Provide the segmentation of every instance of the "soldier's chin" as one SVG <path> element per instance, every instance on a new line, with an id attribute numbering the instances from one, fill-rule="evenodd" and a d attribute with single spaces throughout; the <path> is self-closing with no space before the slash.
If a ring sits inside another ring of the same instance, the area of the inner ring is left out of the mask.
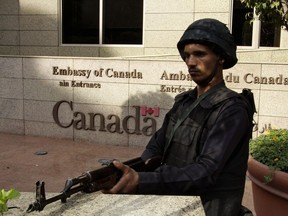
<path id="1" fill-rule="evenodd" d="M 192 79 L 198 86 L 206 86 L 207 84 L 207 80 L 199 79 L 193 79 L 193 76 Z"/>

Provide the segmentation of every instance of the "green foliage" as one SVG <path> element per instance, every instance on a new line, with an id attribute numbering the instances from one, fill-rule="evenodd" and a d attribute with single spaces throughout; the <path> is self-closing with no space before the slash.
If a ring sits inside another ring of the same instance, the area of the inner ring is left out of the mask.
<path id="1" fill-rule="evenodd" d="M 259 15 L 259 19 L 263 22 L 271 22 L 275 24 L 277 26 L 282 26 L 286 27 L 286 31 L 288 28 L 288 15 L 287 11 L 288 5 L 288 0 L 240 0 L 242 4 L 244 4 L 246 8 L 255 8 L 256 15 Z"/>
<path id="2" fill-rule="evenodd" d="M 254 159 L 264 164 L 274 170 L 278 170 L 286 172 L 288 172 L 288 129 L 269 129 L 266 134 L 263 134 L 256 138 L 250 141 L 250 153 Z"/>
<path id="3" fill-rule="evenodd" d="M 3 215 L 3 213 L 8 211 L 8 209 L 7 204 L 8 200 L 13 199 L 15 199 L 19 197 L 20 195 L 21 194 L 17 191 L 13 189 L 8 190 L 10 191 L 5 191 L 3 188 L 0 192 L 0 213 L 2 213 Z"/>

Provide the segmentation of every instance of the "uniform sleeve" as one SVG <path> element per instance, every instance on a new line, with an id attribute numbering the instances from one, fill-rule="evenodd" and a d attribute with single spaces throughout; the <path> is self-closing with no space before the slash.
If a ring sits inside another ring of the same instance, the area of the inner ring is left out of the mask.
<path id="1" fill-rule="evenodd" d="M 246 129 L 251 127 L 246 109 L 240 104 L 234 104 L 225 108 L 220 112 L 215 124 L 211 129 L 203 146 L 203 148 L 195 163 L 179 168 L 172 166 L 164 165 L 158 168 L 155 172 L 139 173 L 140 181 L 138 189 L 138 193 L 143 194 L 155 194 L 178 195 L 184 194 L 199 195 L 199 192 L 203 189 L 209 187 L 214 184 L 234 151 L 240 145 L 247 145 L 243 142 L 249 134 Z"/>

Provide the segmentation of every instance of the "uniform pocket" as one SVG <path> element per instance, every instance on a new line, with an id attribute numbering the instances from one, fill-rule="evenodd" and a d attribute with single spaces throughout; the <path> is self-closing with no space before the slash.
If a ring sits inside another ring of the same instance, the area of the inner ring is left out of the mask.
<path id="1" fill-rule="evenodd" d="M 200 135 L 201 128 L 199 124 L 193 121 L 189 118 L 187 118 L 176 130 L 173 137 L 172 141 L 171 141 L 168 155 L 168 161 L 167 162 L 172 165 L 172 164 L 177 166 L 180 167 L 193 162 L 196 156 L 197 152 L 197 145 L 198 147 L 197 141 Z"/>

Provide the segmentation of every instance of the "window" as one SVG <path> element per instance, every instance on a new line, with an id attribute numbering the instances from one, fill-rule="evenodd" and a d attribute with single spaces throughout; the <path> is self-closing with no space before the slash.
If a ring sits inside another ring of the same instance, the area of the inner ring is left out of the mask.
<path id="1" fill-rule="evenodd" d="M 254 13 L 252 9 L 248 9 L 243 5 L 241 4 L 240 0 L 233 0 L 233 16 L 232 29 L 232 33 L 235 39 L 236 44 L 239 46 L 247 46 L 260 47 L 258 46 L 267 47 L 280 47 L 280 28 L 276 28 L 274 24 L 269 22 L 261 23 L 257 18 Z M 250 19 L 254 17 L 255 18 L 251 24 Z"/>
<path id="2" fill-rule="evenodd" d="M 143 32 L 143 0 L 62 0 L 62 44 L 133 44 L 137 45 L 142 44 Z"/>
<path id="3" fill-rule="evenodd" d="M 252 44 L 252 26 L 248 20 L 246 18 L 246 14 L 251 13 L 249 14 L 253 14 L 253 10 L 245 8 L 244 5 L 241 4 L 240 0 L 234 0 L 233 11 L 232 33 L 234 37 L 236 44 L 242 46 L 251 46 Z"/>

